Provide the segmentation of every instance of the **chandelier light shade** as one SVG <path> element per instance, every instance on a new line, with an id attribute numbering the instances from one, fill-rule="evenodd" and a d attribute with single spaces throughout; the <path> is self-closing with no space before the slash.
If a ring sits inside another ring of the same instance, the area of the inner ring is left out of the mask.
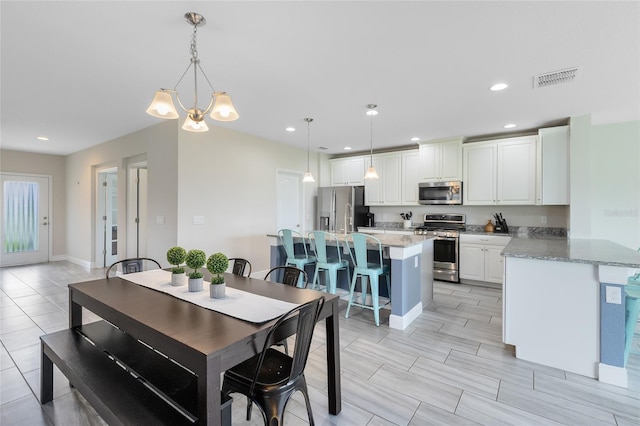
<path id="1" fill-rule="evenodd" d="M 379 113 L 375 108 L 378 106 L 374 104 L 369 104 L 365 106 L 367 110 L 366 113 L 370 118 L 370 166 L 367 171 L 364 177 L 366 179 L 378 179 L 379 177 L 378 173 L 373 165 L 372 155 L 373 147 L 373 117 Z"/>
<path id="2" fill-rule="evenodd" d="M 181 109 L 185 111 L 187 116 L 182 127 L 185 130 L 195 132 L 205 132 L 209 130 L 204 118 L 209 112 L 212 119 L 223 122 L 237 120 L 239 116 L 227 92 L 216 92 L 200 65 L 197 48 L 197 28 L 206 24 L 206 20 L 201 14 L 190 12 L 184 15 L 185 19 L 193 28 L 190 49 L 191 56 L 189 65 L 176 84 L 173 89 L 161 89 L 156 92 L 152 102 L 145 112 L 157 118 L 170 119 L 177 119 L 179 116 L 173 100 L 174 95 Z M 177 89 L 183 78 L 193 66 L 194 80 L 194 103 L 192 108 L 185 107 L 181 100 Z M 198 71 L 203 75 L 212 92 L 208 106 L 204 109 L 198 107 Z"/>
<path id="3" fill-rule="evenodd" d="M 305 122 L 307 122 L 308 131 L 307 136 L 307 170 L 303 178 L 303 182 L 307 183 L 311 183 L 315 182 L 315 180 L 311 172 L 310 171 L 310 159 L 309 161 L 310 153 L 310 124 L 313 120 L 313 118 L 304 118 Z"/>

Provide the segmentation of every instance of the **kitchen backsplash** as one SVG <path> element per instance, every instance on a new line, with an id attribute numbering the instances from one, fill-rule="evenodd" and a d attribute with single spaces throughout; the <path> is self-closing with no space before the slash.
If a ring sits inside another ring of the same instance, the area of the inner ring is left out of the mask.
<path id="1" fill-rule="evenodd" d="M 524 238 L 541 238 L 554 237 L 567 238 L 567 228 L 549 227 L 539 227 L 513 226 L 509 225 L 509 235 Z M 400 230 L 405 229 L 402 222 L 375 222 L 375 229 L 385 229 Z M 466 224 L 466 233 L 485 233 L 485 225 L 470 225 Z M 410 230 L 422 224 L 415 221 L 409 230 Z M 495 231 L 494 234 L 498 235 L 503 234 Z"/>
<path id="2" fill-rule="evenodd" d="M 511 231 L 517 227 L 536 228 L 557 228 L 566 229 L 568 226 L 569 206 L 465 206 L 432 206 L 415 206 L 371 207 L 371 212 L 375 214 L 375 223 L 396 223 L 402 228 L 402 220 L 400 213 L 412 212 L 412 226 L 422 225 L 424 215 L 428 213 L 432 214 L 461 213 L 465 214 L 467 227 L 476 225 L 484 227 L 489 219 L 494 220 L 494 213 L 502 213 L 508 224 Z"/>

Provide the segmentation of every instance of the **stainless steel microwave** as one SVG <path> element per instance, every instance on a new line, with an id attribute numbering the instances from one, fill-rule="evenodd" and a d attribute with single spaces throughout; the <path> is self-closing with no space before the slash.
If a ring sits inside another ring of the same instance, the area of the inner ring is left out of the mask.
<path id="1" fill-rule="evenodd" d="M 426 205 L 458 205 L 462 204 L 462 182 L 458 181 L 451 181 L 449 182 L 437 182 L 419 183 L 418 194 L 418 198 L 419 204 Z"/>

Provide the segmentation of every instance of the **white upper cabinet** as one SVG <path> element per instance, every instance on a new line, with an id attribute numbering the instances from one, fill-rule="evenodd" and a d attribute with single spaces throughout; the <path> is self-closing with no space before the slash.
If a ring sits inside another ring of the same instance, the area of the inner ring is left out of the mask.
<path id="1" fill-rule="evenodd" d="M 570 184 L 569 173 L 569 126 L 560 126 L 558 127 L 539 129 L 538 160 L 537 204 L 546 205 L 569 205 L 569 188 Z"/>
<path id="2" fill-rule="evenodd" d="M 365 165 L 365 159 L 364 155 L 359 157 L 352 157 L 330 160 L 331 166 L 331 186 L 357 186 L 364 185 Z"/>
<path id="3" fill-rule="evenodd" d="M 458 181 L 462 181 L 462 146 L 463 138 L 449 139 L 439 140 L 421 144 L 420 147 L 420 173 L 419 177 L 421 182 Z"/>
<path id="4" fill-rule="evenodd" d="M 419 150 L 409 151 L 402 154 L 402 177 L 401 186 L 402 194 L 401 205 L 419 205 L 418 200 L 418 184 L 420 181 L 420 159 Z"/>
<path id="5" fill-rule="evenodd" d="M 466 144 L 463 148 L 463 204 L 470 205 L 490 205 L 496 203 L 496 166 L 497 156 L 495 143 L 472 143 Z"/>
<path id="6" fill-rule="evenodd" d="M 537 136 L 525 136 L 498 140 L 465 144 L 463 148 L 463 203 L 469 205 L 536 205 L 536 154 Z"/>
<path id="7" fill-rule="evenodd" d="M 365 205 L 400 205 L 402 193 L 401 187 L 402 181 L 401 167 L 402 163 L 402 156 L 397 152 L 392 154 L 381 154 L 373 156 L 373 164 L 379 176 L 379 179 L 365 179 Z M 370 159 L 366 159 L 366 166 L 368 167 L 370 163 Z"/>
<path id="8" fill-rule="evenodd" d="M 527 136 L 504 140 L 497 144 L 497 152 L 498 156 L 497 165 L 497 204 L 518 205 L 531 205 L 535 204 L 536 190 L 536 148 L 537 136 Z"/>

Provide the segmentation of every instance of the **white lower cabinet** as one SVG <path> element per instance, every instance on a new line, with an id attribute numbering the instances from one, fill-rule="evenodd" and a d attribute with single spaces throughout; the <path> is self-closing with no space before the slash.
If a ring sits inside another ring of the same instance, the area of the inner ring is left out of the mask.
<path id="1" fill-rule="evenodd" d="M 511 237 L 504 236 L 466 235 L 462 234 L 460 240 L 459 273 L 461 279 L 466 279 L 497 283 L 502 283 L 503 271 L 503 258 L 500 254 L 509 241 Z"/>

